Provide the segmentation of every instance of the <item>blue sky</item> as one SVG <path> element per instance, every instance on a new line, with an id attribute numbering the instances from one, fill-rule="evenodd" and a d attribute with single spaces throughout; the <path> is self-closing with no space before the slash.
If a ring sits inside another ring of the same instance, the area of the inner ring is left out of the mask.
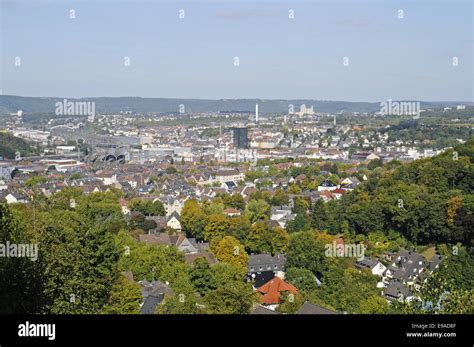
<path id="1" fill-rule="evenodd" d="M 361 1 L 186 1 L 52 1 L 43 0 L 17 1 L 1 0 L 1 92 L 10 95 L 79 97 L 106 96 L 126 96 L 192 98 L 253 98 L 276 99 L 306 98 L 327 100 L 376 101 L 391 99 L 438 101 L 474 101 L 473 84 L 473 5 L 471 0 Z M 459 57 L 459 66 L 452 67 L 452 57 Z M 76 19 L 69 19 L 69 9 L 75 9 Z M 177 12 L 184 8 L 186 18 L 180 19 Z M 397 18 L 399 8 L 404 11 L 404 19 Z M 290 20 L 287 13 L 294 9 L 295 18 Z M 15 57 L 21 57 L 21 66 L 15 66 Z M 130 57 L 130 66 L 124 66 L 124 57 Z M 343 57 L 349 57 L 349 66 L 343 66 Z M 234 57 L 239 57 L 240 66 L 234 66 Z"/>

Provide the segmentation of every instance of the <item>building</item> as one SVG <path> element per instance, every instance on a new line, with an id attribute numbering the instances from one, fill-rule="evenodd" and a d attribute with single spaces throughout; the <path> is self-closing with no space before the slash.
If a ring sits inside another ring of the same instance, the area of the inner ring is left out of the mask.
<path id="1" fill-rule="evenodd" d="M 232 128 L 233 132 L 233 143 L 236 148 L 241 149 L 247 149 L 249 148 L 248 129 L 246 128 L 240 128 L 234 127 L 236 128 Z"/>
<path id="2" fill-rule="evenodd" d="M 318 305 L 313 304 L 307 301 L 297 310 L 296 314 L 303 315 L 308 315 L 319 314 L 317 315 L 324 314 L 337 314 L 337 312 L 328 309 Z"/>
<path id="3" fill-rule="evenodd" d="M 285 255 L 277 253 L 273 256 L 267 253 L 261 254 L 253 254 L 249 256 L 248 265 L 248 274 L 256 273 L 266 271 L 272 271 L 276 273 L 283 272 L 286 264 L 286 259 Z"/>
<path id="4" fill-rule="evenodd" d="M 280 304 L 281 300 L 281 296 L 284 292 L 295 295 L 298 291 L 297 288 L 278 277 L 274 277 L 274 278 L 262 286 L 256 289 L 260 294 L 260 300 L 262 304 L 266 305 L 269 309 L 274 309 Z"/>
<path id="5" fill-rule="evenodd" d="M 309 107 L 306 107 L 305 103 L 300 106 L 300 111 L 297 113 L 299 117 L 306 115 L 314 115 L 315 113 L 313 109 L 313 106 Z"/>
<path id="6" fill-rule="evenodd" d="M 355 264 L 356 267 L 360 269 L 369 269 L 373 275 L 380 276 L 378 277 L 383 277 L 384 274 L 387 268 L 387 267 L 383 265 L 380 261 L 366 257 L 361 260 L 358 260 Z"/>

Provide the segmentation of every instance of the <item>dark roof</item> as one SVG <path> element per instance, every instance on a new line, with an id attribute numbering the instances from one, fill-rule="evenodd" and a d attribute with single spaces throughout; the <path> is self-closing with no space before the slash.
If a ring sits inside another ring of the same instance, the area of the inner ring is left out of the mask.
<path id="1" fill-rule="evenodd" d="M 269 309 L 261 305 L 257 305 L 251 313 L 253 315 L 261 315 L 276 314 L 280 314 L 279 312 L 272 310 Z"/>
<path id="2" fill-rule="evenodd" d="M 429 263 L 429 270 L 431 271 L 435 270 L 437 266 L 441 263 L 443 259 L 442 255 L 436 254 L 432 257 L 432 258 Z"/>
<path id="3" fill-rule="evenodd" d="M 396 280 L 392 280 L 384 291 L 385 297 L 386 295 L 389 299 L 394 298 L 400 298 L 400 294 L 401 295 L 405 298 L 412 295 L 409 289 L 402 283 Z"/>
<path id="4" fill-rule="evenodd" d="M 366 257 L 361 260 L 356 261 L 355 266 L 359 268 L 368 268 L 372 269 L 374 267 L 378 264 L 378 261 L 367 257 Z"/>
<path id="5" fill-rule="evenodd" d="M 142 314 L 154 314 L 156 309 L 156 306 L 160 304 L 163 300 L 165 295 L 163 294 L 158 294 L 156 295 L 150 295 L 146 297 L 144 302 L 140 310 L 141 315 Z"/>
<path id="6" fill-rule="evenodd" d="M 256 289 L 269 281 L 275 277 L 275 273 L 272 271 L 262 271 L 264 272 L 253 273 L 253 274 L 248 276 L 248 279 L 253 282 L 253 285 Z"/>
<path id="7" fill-rule="evenodd" d="M 337 314 L 337 312 L 330 310 L 318 305 L 313 304 L 307 301 L 298 309 L 297 314 Z"/>
<path id="8" fill-rule="evenodd" d="M 393 277 L 402 281 L 407 281 L 418 276 L 420 272 L 425 266 L 425 260 L 423 256 L 415 252 L 403 250 L 399 254 L 395 262 L 395 263 L 398 268 L 394 273 Z"/>
<path id="9" fill-rule="evenodd" d="M 173 294 L 173 292 L 170 286 L 158 280 L 157 281 L 149 282 L 145 280 L 139 282 L 142 287 L 142 296 L 145 298 L 149 296 L 158 296 L 162 294 Z"/>
<path id="10" fill-rule="evenodd" d="M 263 253 L 261 254 L 253 254 L 249 256 L 248 265 L 249 267 L 268 266 L 278 265 L 279 266 L 284 266 L 286 262 L 286 256 L 282 254 L 278 253 L 276 253 L 273 257 L 271 254 L 267 253 Z M 273 266 L 272 269 L 273 271 Z"/>
<path id="11" fill-rule="evenodd" d="M 177 212 L 178 211 L 175 211 L 167 217 L 167 221 L 170 221 L 174 216 L 179 222 L 180 216 Z"/>
<path id="12" fill-rule="evenodd" d="M 325 180 L 318 186 L 327 187 L 335 187 L 336 185 L 330 181 L 329 180 Z"/>

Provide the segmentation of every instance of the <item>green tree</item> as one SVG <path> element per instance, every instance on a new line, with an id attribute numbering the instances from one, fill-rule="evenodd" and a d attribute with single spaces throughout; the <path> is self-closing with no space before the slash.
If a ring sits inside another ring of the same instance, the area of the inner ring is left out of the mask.
<path id="1" fill-rule="evenodd" d="M 209 241 L 216 237 L 221 237 L 225 236 L 228 232 L 229 228 L 229 221 L 224 215 L 220 214 L 214 214 L 209 216 L 207 223 L 204 229 L 204 236 L 205 240 Z"/>
<path id="2" fill-rule="evenodd" d="M 34 261 L 25 257 L 7 257 L 3 248 L 0 260 L 0 276 L 3 280 L 0 283 L 0 314 L 26 314 L 39 313 L 43 305 L 43 298 L 42 291 L 43 289 L 41 271 L 42 264 L 38 260 Z M 30 243 L 28 239 L 25 231 L 15 220 L 8 206 L 4 203 L 0 203 L 0 244 L 7 246 L 7 242 L 13 245 Z"/>
<path id="3" fill-rule="evenodd" d="M 301 291 L 310 292 L 316 290 L 318 287 L 315 276 L 311 271 L 306 269 L 292 267 L 287 269 L 285 276 L 285 280 L 289 283 L 293 284 L 297 288 Z"/>
<path id="4" fill-rule="evenodd" d="M 138 314 L 140 310 L 140 304 L 142 300 L 141 289 L 139 284 L 129 280 L 122 274 L 117 281 L 111 289 L 110 295 L 107 303 L 103 309 L 103 312 L 107 314 Z"/>
<path id="5" fill-rule="evenodd" d="M 145 216 L 163 216 L 166 214 L 165 209 L 163 205 L 159 200 L 154 201 L 146 201 L 138 199 L 133 199 L 129 205 L 130 210 L 133 211 L 139 212 Z"/>
<path id="6" fill-rule="evenodd" d="M 246 215 L 241 215 L 243 216 L 236 216 L 228 219 L 229 229 L 228 228 L 228 233 L 229 235 L 234 237 L 240 241 L 238 242 L 244 243 L 251 229 L 251 224 L 249 220 Z"/>
<path id="7" fill-rule="evenodd" d="M 288 223 L 286 228 L 289 233 L 293 233 L 301 231 L 308 231 L 310 228 L 310 223 L 308 219 L 305 214 L 301 213 L 298 213 L 294 219 L 288 222 Z"/>
<path id="8" fill-rule="evenodd" d="M 246 270 L 248 261 L 248 256 L 244 248 L 237 239 L 231 236 L 226 236 L 221 238 L 217 237 L 211 241 L 211 250 L 215 256 L 218 261 L 228 263 Z"/>
<path id="9" fill-rule="evenodd" d="M 283 189 L 277 189 L 274 194 L 271 200 L 271 205 L 274 206 L 281 206 L 288 205 L 289 201 L 288 195 L 287 195 Z"/>
<path id="10" fill-rule="evenodd" d="M 325 244 L 322 242 L 317 240 L 314 232 L 299 232 L 291 235 L 287 253 L 287 267 L 295 267 L 307 269 L 316 275 L 321 274 L 326 268 Z"/>
<path id="11" fill-rule="evenodd" d="M 270 253 L 274 254 L 278 252 L 283 252 L 287 248 L 289 240 L 288 234 L 284 230 L 280 228 L 273 228 L 269 226 L 267 222 L 262 221 L 258 221 L 252 226 L 250 231 L 244 243 L 247 250 L 251 253 Z"/>
<path id="12" fill-rule="evenodd" d="M 326 208 L 325 204 L 322 199 L 318 199 L 314 204 L 312 209 L 311 216 L 311 227 L 317 230 L 324 230 L 327 224 L 328 217 L 327 216 Z"/>
<path id="13" fill-rule="evenodd" d="M 205 258 L 197 258 L 189 272 L 189 278 L 197 292 L 203 297 L 209 290 L 217 289 L 217 282 L 214 273 Z"/>
<path id="14" fill-rule="evenodd" d="M 205 227 L 207 223 L 207 216 L 204 212 L 200 205 L 197 201 L 193 199 L 188 199 L 185 203 L 182 210 L 180 222 L 183 230 L 188 237 L 194 237 L 199 240 L 205 240 L 204 231 Z"/>
<path id="15" fill-rule="evenodd" d="M 255 199 L 257 200 L 251 200 L 247 205 L 247 207 L 245 213 L 251 222 L 252 223 L 256 222 L 256 221 L 264 219 L 268 219 L 268 217 L 270 210 L 270 206 L 265 200 L 259 199 Z"/>
<path id="16" fill-rule="evenodd" d="M 233 281 L 208 292 L 204 299 L 205 313 L 216 314 L 249 314 L 255 302 L 257 302 L 258 298 L 251 285 L 240 281 Z"/>

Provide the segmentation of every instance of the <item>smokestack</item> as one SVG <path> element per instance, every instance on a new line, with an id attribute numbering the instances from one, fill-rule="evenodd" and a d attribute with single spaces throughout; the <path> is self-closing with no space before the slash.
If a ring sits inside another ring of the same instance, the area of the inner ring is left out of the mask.
<path id="1" fill-rule="evenodd" d="M 255 107 L 255 122 L 258 123 L 258 102 Z"/>

